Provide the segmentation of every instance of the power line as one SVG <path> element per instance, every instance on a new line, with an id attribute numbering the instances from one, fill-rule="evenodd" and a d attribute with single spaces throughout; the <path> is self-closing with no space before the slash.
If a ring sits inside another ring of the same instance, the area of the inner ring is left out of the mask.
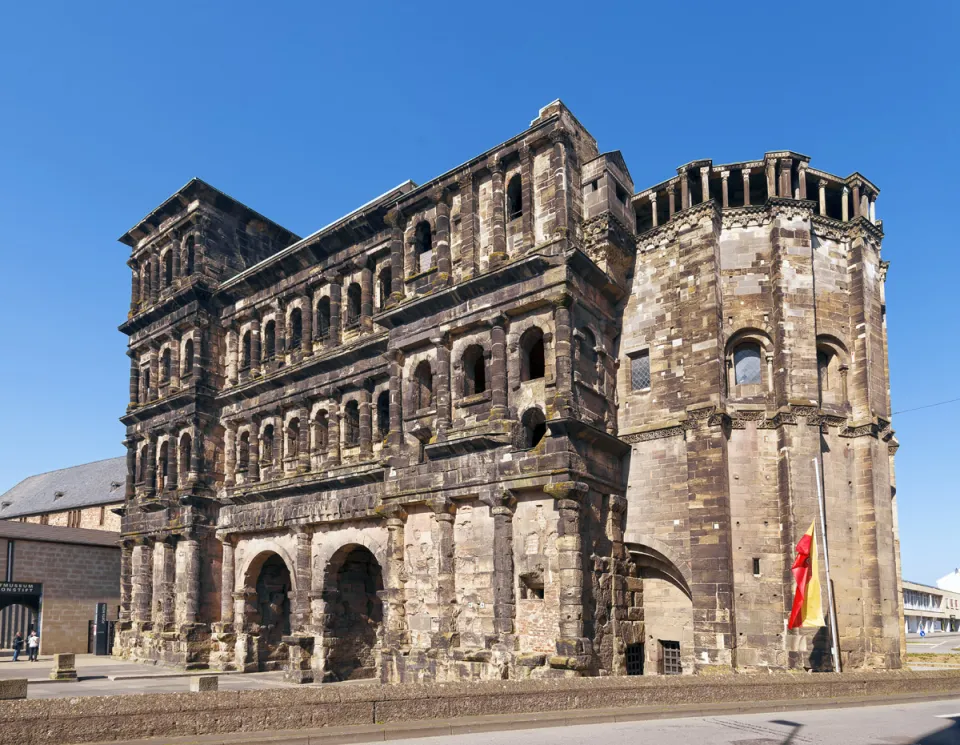
<path id="1" fill-rule="evenodd" d="M 960 401 L 960 397 L 948 400 L 922 406 L 904 410 L 893 412 L 893 416 L 894 415 L 940 406 Z"/>

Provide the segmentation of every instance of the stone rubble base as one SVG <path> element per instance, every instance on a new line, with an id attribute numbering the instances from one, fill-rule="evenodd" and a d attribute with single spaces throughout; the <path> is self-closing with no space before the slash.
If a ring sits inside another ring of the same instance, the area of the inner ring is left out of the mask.
<path id="1" fill-rule="evenodd" d="M 692 678 L 642 677 L 591 678 L 395 686 L 342 685 L 256 691 L 130 695 L 26 700 L 0 702 L 0 728 L 4 745 L 59 745 L 112 742 L 150 738 L 181 738 L 180 743 L 261 742 L 309 743 L 360 742 L 454 733 L 658 717 L 690 716 L 721 712 L 768 711 L 842 705 L 869 705 L 899 701 L 960 696 L 960 670 L 835 674 L 774 674 Z M 256 737 L 255 732 L 270 732 L 270 736 Z M 565 712 L 542 717 L 543 712 Z"/>

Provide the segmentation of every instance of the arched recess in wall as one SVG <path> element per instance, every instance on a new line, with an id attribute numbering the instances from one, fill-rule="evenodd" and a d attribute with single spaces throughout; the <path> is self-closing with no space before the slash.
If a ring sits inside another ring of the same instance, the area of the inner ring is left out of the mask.
<path id="1" fill-rule="evenodd" d="M 264 671 L 284 669 L 289 655 L 283 637 L 289 635 L 291 630 L 291 617 L 290 596 L 296 589 L 294 573 L 290 569 L 292 563 L 284 551 L 278 547 L 274 550 L 265 550 L 256 555 L 248 564 L 243 573 L 243 591 L 255 597 L 255 601 L 247 604 L 243 624 L 245 630 L 256 629 L 258 634 L 257 657 L 258 669 Z"/>
<path id="2" fill-rule="evenodd" d="M 522 335 L 519 342 L 521 353 L 520 375 L 521 381 L 528 381 L 545 377 L 545 347 L 543 331 L 539 327 L 533 326 L 525 331 Z"/>
<path id="3" fill-rule="evenodd" d="M 829 335 L 819 335 L 816 341 L 817 355 L 818 388 L 821 405 L 844 406 L 848 401 L 847 376 L 849 365 L 849 356 L 845 345 L 836 337 Z"/>
<path id="4" fill-rule="evenodd" d="M 322 339 L 328 338 L 330 331 L 330 301 L 329 297 L 322 297 L 317 304 L 315 329 L 317 338 Z"/>
<path id="5" fill-rule="evenodd" d="M 524 208 L 522 197 L 522 180 L 520 174 L 515 174 L 510 179 L 507 185 L 506 194 L 506 211 L 508 220 L 513 220 L 522 216 Z"/>

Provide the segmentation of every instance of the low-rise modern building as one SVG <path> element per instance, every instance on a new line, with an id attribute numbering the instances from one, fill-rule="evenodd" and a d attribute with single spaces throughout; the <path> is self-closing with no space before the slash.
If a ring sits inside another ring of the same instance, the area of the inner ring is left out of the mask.
<path id="1" fill-rule="evenodd" d="M 903 602 L 906 633 L 914 633 L 955 632 L 960 631 L 960 593 L 923 584 L 903 580 Z"/>
<path id="2" fill-rule="evenodd" d="M 939 589 L 946 590 L 956 593 L 960 593 L 960 568 L 958 568 L 949 574 L 937 580 L 936 584 Z"/>
<path id="3" fill-rule="evenodd" d="M 0 496 L 0 520 L 14 520 L 18 522 L 120 532 L 120 517 L 112 511 L 122 506 L 124 499 L 124 483 L 126 475 L 125 458 L 117 457 L 53 471 L 28 477 Z"/>
<path id="4" fill-rule="evenodd" d="M 98 603 L 106 603 L 107 619 L 116 619 L 119 607 L 121 551 L 117 536 L 113 532 L 0 520 L 0 613 L 0 647 L 9 648 L 17 630 L 26 635 L 31 628 L 40 630 L 41 654 L 66 653 L 85 653 L 89 650 L 90 622 L 94 620 Z"/>

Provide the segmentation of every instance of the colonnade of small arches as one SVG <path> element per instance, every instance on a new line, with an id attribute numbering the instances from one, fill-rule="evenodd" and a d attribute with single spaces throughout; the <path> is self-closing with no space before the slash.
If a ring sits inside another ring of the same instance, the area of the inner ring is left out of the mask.
<path id="1" fill-rule="evenodd" d="M 128 443 L 128 460 L 132 455 L 133 462 L 128 465 L 134 475 L 134 489 L 148 499 L 161 495 L 165 492 L 173 492 L 190 487 L 197 478 L 202 467 L 203 449 L 203 437 L 199 422 L 187 428 L 177 428 L 148 435 Z"/>
<path id="2" fill-rule="evenodd" d="M 153 341 L 139 350 L 139 354 L 131 353 L 130 389 L 130 406 L 140 406 L 161 399 L 191 385 L 197 384 L 203 375 L 200 356 L 202 337 L 198 329 L 191 329 L 178 336 L 172 332 Z"/>
<path id="3" fill-rule="evenodd" d="M 186 235 L 179 243 L 174 243 L 163 248 L 157 253 L 151 254 L 132 264 L 134 274 L 131 299 L 131 312 L 135 312 L 158 301 L 163 294 L 174 290 L 178 284 L 192 276 L 196 272 L 198 246 L 195 234 Z"/>

